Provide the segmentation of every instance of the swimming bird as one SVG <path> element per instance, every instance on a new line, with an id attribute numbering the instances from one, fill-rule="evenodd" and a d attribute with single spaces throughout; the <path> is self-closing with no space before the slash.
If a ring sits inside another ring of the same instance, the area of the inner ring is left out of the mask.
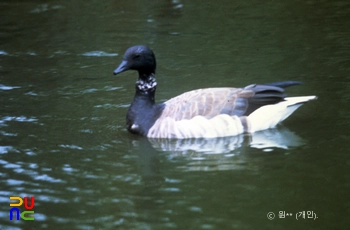
<path id="1" fill-rule="evenodd" d="M 149 47 L 142 45 L 137 45 L 127 49 L 124 55 L 121 63 L 114 71 L 114 76 L 128 70 L 134 70 L 138 71 L 138 79 L 135 84 L 136 88 L 135 96 L 128 110 L 126 118 L 127 129 L 132 133 L 138 134 L 150 138 L 175 138 L 179 139 L 190 138 L 211 138 L 238 135 L 244 133 L 251 133 L 262 130 L 272 128 L 284 120 L 303 104 L 318 97 L 314 96 L 285 97 L 284 90 L 287 87 L 300 84 L 300 82 L 292 81 L 277 82 L 265 84 L 255 84 L 249 85 L 243 88 L 211 88 L 199 89 L 187 92 L 162 103 L 158 104 L 155 101 L 155 95 L 157 83 L 155 78 L 156 66 L 156 59 L 154 53 Z"/>

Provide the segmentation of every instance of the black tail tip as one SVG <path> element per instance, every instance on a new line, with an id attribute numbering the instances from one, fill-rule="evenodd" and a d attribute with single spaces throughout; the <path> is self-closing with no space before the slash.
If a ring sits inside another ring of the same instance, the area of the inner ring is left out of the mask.
<path id="1" fill-rule="evenodd" d="M 298 85 L 302 84 L 302 82 L 296 81 L 285 81 L 281 82 L 275 82 L 263 84 L 264 85 L 273 86 L 281 88 L 284 88 L 296 85 Z"/>

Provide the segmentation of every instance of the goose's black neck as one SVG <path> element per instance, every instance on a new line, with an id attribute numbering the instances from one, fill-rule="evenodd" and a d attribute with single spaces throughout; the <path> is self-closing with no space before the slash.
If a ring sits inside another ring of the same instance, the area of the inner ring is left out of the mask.
<path id="1" fill-rule="evenodd" d="M 155 104 L 155 98 L 156 84 L 157 86 L 156 80 L 153 74 L 146 76 L 140 74 L 139 79 L 137 80 L 135 85 L 136 89 L 135 95 L 127 114 L 127 128 L 130 132 L 146 136 L 149 130 L 154 124 L 161 114 L 164 108 L 164 104 Z"/>
<path id="2" fill-rule="evenodd" d="M 153 51 L 145 45 L 138 45 L 128 48 L 124 55 L 123 59 L 119 66 L 112 72 L 116 75 L 128 70 L 136 70 L 140 74 L 135 86 L 136 90 L 134 98 L 127 114 L 127 127 L 130 132 L 139 134 L 145 136 L 148 134 L 148 130 L 152 127 L 161 114 L 166 104 L 155 104 L 155 93 L 157 84 L 155 79 L 156 61 Z"/>

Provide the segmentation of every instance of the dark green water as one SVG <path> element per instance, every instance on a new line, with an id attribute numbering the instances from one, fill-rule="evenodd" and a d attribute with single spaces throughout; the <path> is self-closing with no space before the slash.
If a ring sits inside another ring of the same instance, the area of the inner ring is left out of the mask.
<path id="1" fill-rule="evenodd" d="M 218 1 L 207 3 L 200 1 L 44 1 L 8 1 L 0 1 L 0 229 L 239 229 L 347 229 L 349 225 L 350 201 L 350 134 L 349 130 L 350 78 L 350 3 L 346 1 Z M 303 85 L 288 90 L 289 95 L 316 95 L 320 98 L 303 106 L 279 128 L 255 134 L 222 139 L 157 142 L 129 134 L 125 128 L 125 114 L 133 96 L 136 73 L 128 72 L 116 77 L 111 74 L 119 63 L 126 48 L 136 44 L 146 44 L 154 49 L 157 59 L 158 101 L 164 101 L 183 92 L 198 88 L 231 86 L 240 87 L 250 84 L 287 80 L 303 81 Z M 34 221 L 9 220 L 9 196 L 35 196 Z M 307 218 L 296 220 L 296 214 L 302 211 L 312 211 L 318 216 L 316 220 Z M 279 219 L 279 210 L 294 214 Z M 275 212 L 275 219 L 269 220 L 266 215 L 270 212 Z"/>

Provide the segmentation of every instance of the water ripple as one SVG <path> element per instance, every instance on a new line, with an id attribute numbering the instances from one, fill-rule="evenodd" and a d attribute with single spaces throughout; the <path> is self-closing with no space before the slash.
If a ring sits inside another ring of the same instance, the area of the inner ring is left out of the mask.
<path id="1" fill-rule="evenodd" d="M 3 168 L 11 169 L 12 168 L 19 168 L 22 166 L 15 164 L 9 163 L 5 165 L 4 164 Z"/>
<path id="2" fill-rule="evenodd" d="M 94 108 L 105 108 L 103 109 L 109 108 L 107 109 L 112 108 L 127 108 L 131 105 L 127 104 L 113 104 L 107 103 L 105 104 L 99 105 L 95 105 Z"/>
<path id="3" fill-rule="evenodd" d="M 60 147 L 65 148 L 74 149 L 83 150 L 83 148 L 79 146 L 75 145 L 66 145 L 63 144 L 59 145 Z"/>
<path id="4" fill-rule="evenodd" d="M 16 186 L 24 184 L 24 181 L 12 179 L 8 179 L 7 182 L 7 184 L 11 186 L 12 184 L 12 186 Z"/>
<path id="5" fill-rule="evenodd" d="M 82 56 L 95 57 L 110 56 L 118 56 L 118 53 L 109 53 L 102 51 L 89 51 L 91 52 L 86 52 L 82 54 Z"/>
<path id="6" fill-rule="evenodd" d="M 6 86 L 2 84 L 0 84 L 0 90 L 6 91 L 4 90 L 10 90 L 18 88 L 22 88 L 19 86 Z M 0 50 L 0 54 L 1 56 L 1 52 Z"/>
<path id="7" fill-rule="evenodd" d="M 46 174 L 42 174 L 44 175 L 39 175 L 33 178 L 36 180 L 43 181 L 45 181 L 53 183 L 60 183 L 64 182 L 64 181 L 60 179 L 56 179 Z"/>
<path id="8" fill-rule="evenodd" d="M 30 11 L 30 13 L 41 13 L 51 10 L 56 10 L 64 8 L 63 6 L 59 5 L 48 6 L 50 5 L 48 4 L 41 4 L 37 6 L 37 7 Z"/>
<path id="9" fill-rule="evenodd" d="M 29 117 L 29 118 L 25 116 L 7 116 L 3 117 L 0 121 L 0 123 L 3 123 L 5 121 L 10 121 L 27 122 L 34 122 L 38 121 L 38 119 L 34 117 Z"/>
<path id="10" fill-rule="evenodd" d="M 11 146 L 0 146 L 0 154 L 6 154 L 10 152 L 19 152 L 19 151 Z M 1 165 L 1 161 L 0 159 L 0 163 Z M 1 120 L 0 122 L 1 124 Z"/>

